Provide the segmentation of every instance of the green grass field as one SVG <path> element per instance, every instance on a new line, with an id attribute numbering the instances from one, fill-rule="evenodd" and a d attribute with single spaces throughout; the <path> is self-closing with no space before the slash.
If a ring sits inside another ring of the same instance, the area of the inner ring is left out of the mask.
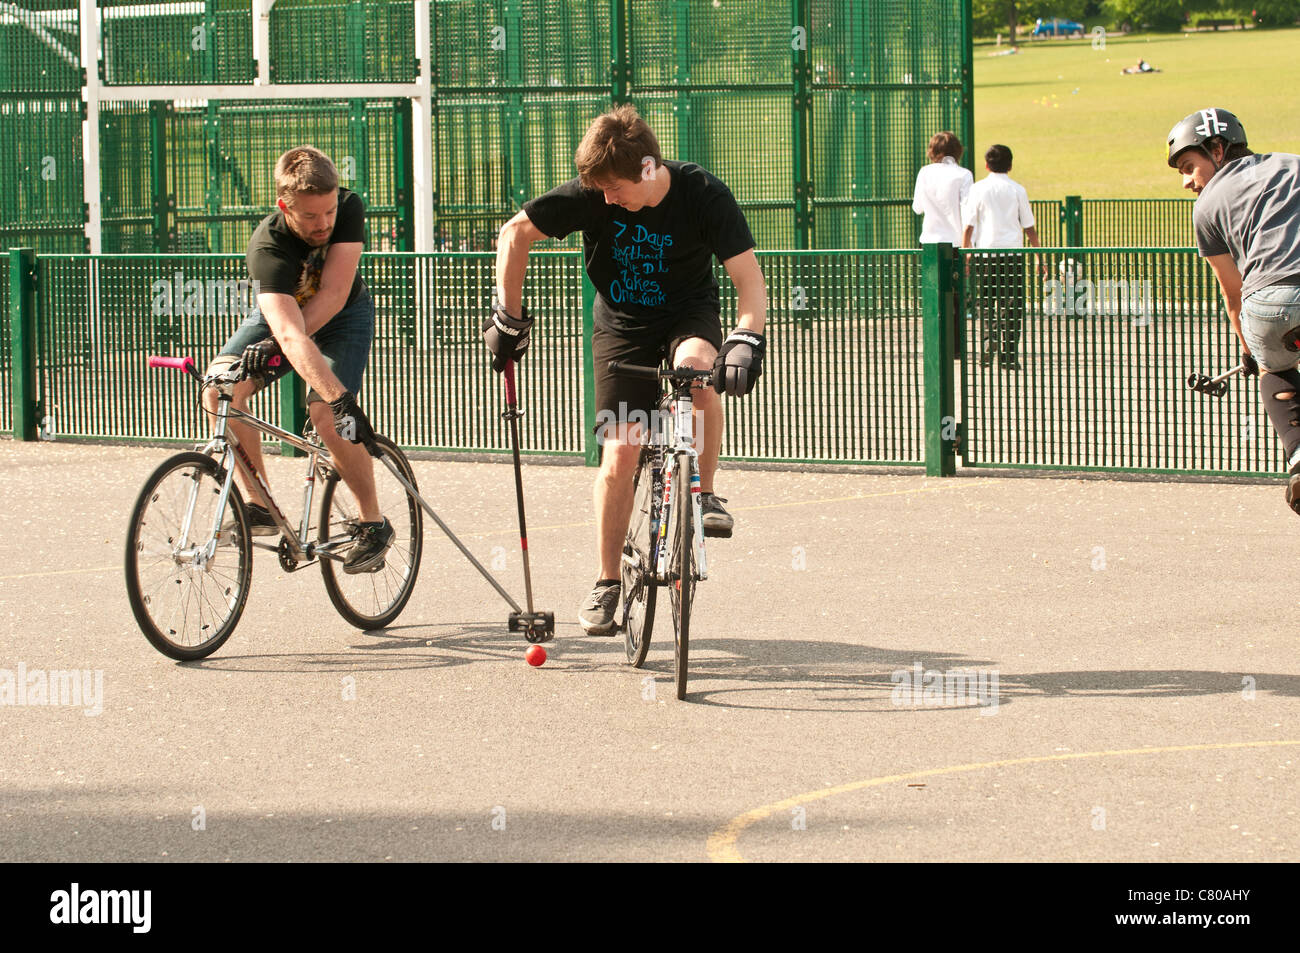
<path id="1" fill-rule="evenodd" d="M 993 46 L 975 47 L 975 178 L 983 177 L 983 151 L 995 141 L 1008 145 L 1014 153 L 1013 177 L 1027 187 L 1031 199 L 1056 199 L 1072 193 L 1088 197 L 1177 197 L 1183 194 L 1179 177 L 1165 163 L 1164 137 L 1175 122 L 1194 110 L 1213 105 L 1230 109 L 1243 121 L 1253 150 L 1300 153 L 1300 101 L 1294 86 L 1300 42 L 1300 29 L 1109 38 L 1104 51 L 1091 49 L 1090 40 L 1023 42 L 1016 56 L 989 56 Z M 1163 72 L 1150 75 L 1120 75 L 1121 68 L 1136 63 L 1140 56 Z"/>

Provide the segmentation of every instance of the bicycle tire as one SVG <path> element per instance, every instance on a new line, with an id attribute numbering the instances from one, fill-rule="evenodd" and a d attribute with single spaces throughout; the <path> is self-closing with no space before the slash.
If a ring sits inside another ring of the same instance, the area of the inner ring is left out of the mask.
<path id="1" fill-rule="evenodd" d="M 419 574 L 423 537 L 423 514 L 419 504 L 392 475 L 379 457 L 374 459 L 374 475 L 380 510 L 393 526 L 395 537 L 382 568 L 374 573 L 346 574 L 340 561 L 322 557 L 320 561 L 325 587 L 333 606 L 348 623 L 362 630 L 382 628 L 395 621 L 409 601 Z M 360 513 L 351 492 L 338 493 L 341 478 L 336 470 L 329 470 L 322 495 L 317 538 L 323 543 L 336 533 L 354 534 Z M 375 436 L 382 456 L 392 460 L 409 484 L 418 489 L 414 473 L 405 455 L 387 437 Z"/>
<path id="2" fill-rule="evenodd" d="M 132 510 L 125 549 L 126 588 L 133 613 L 145 637 L 161 654 L 184 662 L 209 656 L 228 639 L 243 613 L 251 584 L 252 548 L 245 507 L 237 487 L 232 485 L 226 506 L 235 521 L 228 541 L 218 546 L 211 560 L 202 560 L 195 544 L 196 538 L 208 544 L 224 476 L 216 460 L 200 452 L 185 452 L 169 458 L 155 469 L 143 486 Z M 193 501 L 188 538 L 179 538 Z"/>
<path id="3" fill-rule="evenodd" d="M 690 457 L 684 453 L 678 456 L 674 478 L 674 499 L 672 565 L 670 569 L 671 580 L 669 590 L 674 625 L 676 698 L 685 699 L 688 671 L 689 643 L 689 625 L 695 585 L 696 565 L 693 526 L 693 507 L 691 494 Z"/>
<path id="4" fill-rule="evenodd" d="M 628 661 L 634 668 L 641 668 L 647 656 L 653 628 L 656 598 L 654 566 L 650 564 L 650 552 L 653 541 L 651 511 L 659 503 L 654 498 L 653 476 L 654 456 L 648 448 L 643 448 L 634 481 L 634 508 L 623 548 L 620 569 L 621 592 L 623 597 L 625 647 Z"/>

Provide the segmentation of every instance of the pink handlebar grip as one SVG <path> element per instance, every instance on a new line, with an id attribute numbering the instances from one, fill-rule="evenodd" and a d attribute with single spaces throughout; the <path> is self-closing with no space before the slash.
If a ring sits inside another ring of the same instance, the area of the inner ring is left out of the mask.
<path id="1" fill-rule="evenodd" d="M 162 367 L 178 369 L 188 373 L 195 367 L 193 357 L 171 357 L 152 355 L 148 357 L 148 366 L 151 368 Z"/>

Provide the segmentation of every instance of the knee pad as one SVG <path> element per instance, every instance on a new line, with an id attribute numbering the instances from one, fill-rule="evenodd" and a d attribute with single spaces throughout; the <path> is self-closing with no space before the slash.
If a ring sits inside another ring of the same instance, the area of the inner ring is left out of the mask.
<path id="1" fill-rule="evenodd" d="M 1288 468 L 1291 472 L 1297 472 L 1297 467 L 1300 463 L 1300 371 L 1292 370 L 1260 374 L 1260 391 L 1269 418 L 1286 448 Z"/>

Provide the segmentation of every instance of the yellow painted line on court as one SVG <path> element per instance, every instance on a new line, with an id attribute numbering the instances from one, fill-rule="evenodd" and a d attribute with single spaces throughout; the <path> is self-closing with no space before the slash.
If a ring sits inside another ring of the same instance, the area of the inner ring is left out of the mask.
<path id="1" fill-rule="evenodd" d="M 808 803 L 851 792 L 929 777 L 1030 764 L 1107 757 L 1185 752 L 1290 746 L 1300 745 L 1300 739 L 1288 740 L 1208 744 L 1084 752 L 1001 760 L 931 769 L 858 781 L 804 793 L 741 814 L 709 836 L 706 847 L 709 859 L 716 863 L 745 863 L 735 844 L 745 829 L 780 812 L 784 812 Z"/>
<path id="2" fill-rule="evenodd" d="M 0 576 L 0 581 L 74 574 L 106 572 L 111 571 L 121 571 L 124 567 L 120 564 L 115 566 L 48 571 Z"/>

